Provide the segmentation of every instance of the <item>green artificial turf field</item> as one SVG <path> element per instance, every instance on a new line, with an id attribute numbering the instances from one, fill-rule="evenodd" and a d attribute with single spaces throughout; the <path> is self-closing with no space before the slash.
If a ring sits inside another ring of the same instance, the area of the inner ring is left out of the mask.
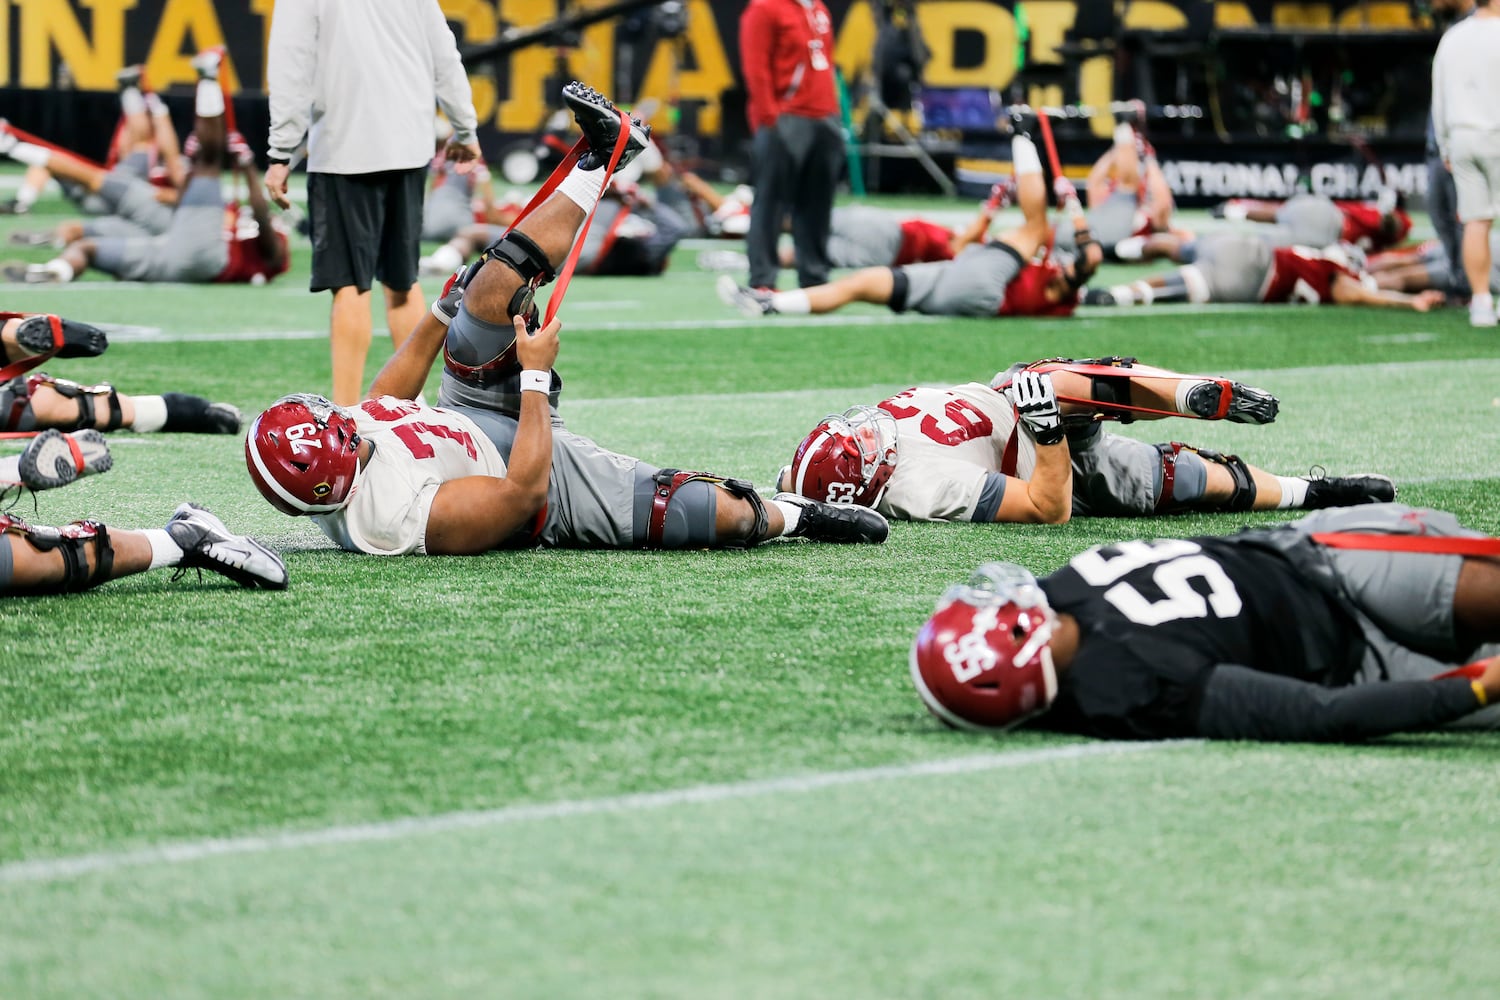
<path id="1" fill-rule="evenodd" d="M 93 514 L 120 526 L 159 526 L 187 498 L 285 551 L 292 582 L 286 593 L 242 592 L 220 578 L 142 574 L 84 595 L 4 600 L 0 622 L 0 997 L 1484 997 L 1500 978 L 1491 929 L 1500 878 L 1491 870 L 1500 739 L 1488 735 L 1405 737 L 1362 747 L 1102 744 L 1030 733 L 988 739 L 945 731 L 922 710 L 906 674 L 907 644 L 942 589 L 985 559 L 1006 558 L 1048 572 L 1088 545 L 1125 536 L 1224 532 L 1271 516 L 1216 515 L 1043 527 L 896 524 L 882 549 L 771 545 L 750 552 L 630 553 L 533 552 L 386 560 L 336 552 L 316 529 L 262 503 L 244 472 L 241 438 L 112 434 L 115 470 L 20 504 L 40 524 Z M 1500 338 L 1470 329 L 1462 312 L 1220 307 L 1091 312 L 1073 322 L 933 320 L 862 307 L 822 320 L 749 320 L 725 310 L 687 248 L 662 279 L 579 279 L 563 312 L 564 415 L 573 429 L 653 462 L 769 480 L 820 415 L 918 383 L 979 379 L 1018 359 L 1124 353 L 1171 368 L 1232 374 L 1281 396 L 1276 425 L 1134 424 L 1121 433 L 1223 447 L 1278 473 L 1388 471 L 1410 502 L 1453 509 L 1473 526 L 1500 533 Z M 308 295 L 305 240 L 292 273 L 268 287 L 150 287 L 89 280 L 64 288 L 5 287 L 4 306 L 114 324 L 105 357 L 49 364 L 51 373 L 140 393 L 187 390 L 234 402 L 249 416 L 287 390 L 327 390 L 326 297 Z M 0 234 L 61 219 L 61 201 L 42 215 L 0 223 Z M 370 374 L 390 352 L 378 333 Z"/>

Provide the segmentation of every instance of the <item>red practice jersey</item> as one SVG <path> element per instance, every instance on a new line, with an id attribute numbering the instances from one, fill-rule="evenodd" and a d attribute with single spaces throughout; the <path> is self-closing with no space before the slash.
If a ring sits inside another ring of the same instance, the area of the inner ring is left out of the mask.
<path id="1" fill-rule="evenodd" d="M 1050 258 L 1042 262 L 1028 262 L 1007 287 L 998 315 L 1005 316 L 1064 317 L 1072 315 L 1077 305 L 1077 295 L 1066 296 L 1062 301 L 1053 302 L 1048 300 L 1045 293 L 1049 283 L 1063 274 L 1062 268 Z"/>
<path id="2" fill-rule="evenodd" d="M 810 118 L 825 118 L 838 114 L 840 109 L 833 69 L 834 41 L 831 16 L 822 0 L 810 0 L 807 7 L 797 0 L 750 0 L 741 16 L 739 42 L 741 62 L 748 97 L 747 118 L 752 131 L 774 123 L 783 112 Z"/>
<path id="3" fill-rule="evenodd" d="M 1272 267 L 1261 298 L 1261 302 L 1272 303 L 1298 302 L 1318 304 L 1330 302 L 1333 282 L 1340 273 L 1358 281 L 1358 275 L 1341 261 L 1328 258 L 1319 251 L 1303 247 L 1275 248 Z"/>
<path id="4" fill-rule="evenodd" d="M 923 262 L 950 260 L 954 257 L 951 246 L 952 232 L 941 225 L 921 219 L 914 218 L 901 221 L 902 240 L 894 266 Z"/>
<path id="5" fill-rule="evenodd" d="M 1412 227 L 1412 221 L 1405 211 L 1398 208 L 1393 213 L 1397 221 L 1394 238 L 1388 239 L 1381 232 L 1381 214 L 1377 206 L 1367 202 L 1341 201 L 1335 203 L 1344 217 L 1341 240 L 1358 245 L 1368 251 L 1384 250 L 1398 245 L 1406 239 Z"/>
<path id="6" fill-rule="evenodd" d="M 254 281 L 257 275 L 268 281 L 289 269 L 290 263 L 289 243 L 286 234 L 278 227 L 275 232 L 282 249 L 279 264 L 273 267 L 261 252 L 258 233 L 247 235 L 242 232 L 226 232 L 225 237 L 229 252 L 228 263 L 223 271 L 214 279 L 216 283 L 249 283 Z"/>

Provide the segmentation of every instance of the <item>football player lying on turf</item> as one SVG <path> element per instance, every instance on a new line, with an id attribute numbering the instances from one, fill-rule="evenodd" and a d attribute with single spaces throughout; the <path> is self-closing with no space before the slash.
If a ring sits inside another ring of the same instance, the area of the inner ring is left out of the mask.
<path id="1" fill-rule="evenodd" d="M 192 152 L 192 170 L 185 189 L 165 229 L 154 235 L 88 237 L 71 242 L 52 260 L 44 264 L 5 266 L 7 280 L 30 282 L 69 282 L 90 266 L 124 280 L 159 282 L 229 283 L 265 282 L 286 271 L 290 264 L 286 234 L 272 218 L 250 150 L 241 137 L 231 144 L 235 168 L 246 177 L 251 218 L 241 219 L 226 209 L 220 184 L 220 167 L 226 148 L 224 117 L 225 97 L 217 78 L 222 52 L 212 49 L 193 59 L 200 76 L 196 99 L 196 148 Z"/>
<path id="2" fill-rule="evenodd" d="M 158 395 L 124 395 L 108 384 L 84 385 L 38 372 L 25 374 L 50 357 L 94 357 L 108 347 L 104 332 L 88 324 L 44 314 L 0 314 L 4 319 L 0 326 L 0 432 L 30 432 L 48 428 L 114 430 L 124 427 L 139 432 L 238 433 L 241 414 L 232 404 L 212 402 L 197 395 L 169 392 Z M 71 439 L 85 446 L 81 462 L 92 465 L 107 460 L 107 450 L 95 435 L 79 434 Z M 103 470 L 78 467 L 77 472 Z M 38 468 L 51 467 L 50 459 Z M 63 485 L 57 481 L 40 487 Z"/>
<path id="3" fill-rule="evenodd" d="M 1057 186 L 1066 214 L 1073 218 L 1080 254 L 1076 259 L 1060 254 L 1054 259 L 1042 167 L 1035 147 L 1029 138 L 1019 134 L 1011 140 L 1017 178 L 1017 197 L 1025 219 L 1022 225 L 988 242 L 969 246 L 952 260 L 867 268 L 826 284 L 781 293 L 740 287 L 729 274 L 721 276 L 717 285 L 721 300 L 748 315 L 828 313 L 856 301 L 890 306 L 895 313 L 911 309 L 928 314 L 985 317 L 1018 315 L 1035 316 L 1070 316 L 1078 302 L 1078 291 L 1102 260 L 1100 248 L 1091 236 L 1071 184 L 1062 178 Z"/>
<path id="4" fill-rule="evenodd" d="M 1290 244 L 1310 246 L 1324 246 L 1337 242 L 1351 243 L 1370 254 L 1398 246 L 1412 230 L 1412 220 L 1400 206 L 1398 193 L 1388 188 L 1375 201 L 1336 201 L 1324 195 L 1301 193 L 1283 202 L 1232 199 L 1216 207 L 1213 214 L 1221 218 L 1273 224 L 1285 230 Z"/>
<path id="5" fill-rule="evenodd" d="M 781 536 L 843 542 L 882 542 L 889 528 L 873 510 L 782 496 L 765 503 L 745 481 L 657 467 L 601 449 L 590 440 L 567 431 L 549 404 L 562 385 L 551 368 L 559 349 L 557 320 L 532 333 L 534 289 L 555 275 L 600 195 L 622 130 L 621 114 L 607 101 L 581 84 L 569 84 L 563 96 L 586 136 L 588 149 L 552 195 L 463 274 L 383 368 L 362 405 L 347 411 L 318 396 L 287 396 L 255 419 L 246 442 L 247 466 L 258 489 L 273 506 L 291 515 L 311 515 L 327 535 L 345 549 L 376 554 L 473 554 L 500 547 L 552 546 L 625 548 L 744 547 Z M 414 401 L 441 350 L 446 359 L 439 409 Z M 647 127 L 631 122 L 621 162 L 647 142 Z"/>
<path id="6" fill-rule="evenodd" d="M 177 567 L 179 571 L 208 569 L 249 588 L 285 589 L 288 575 L 282 558 L 250 537 L 231 534 L 216 516 L 195 504 L 182 503 L 163 529 L 133 530 L 113 529 L 96 520 L 80 520 L 60 528 L 32 526 L 14 516 L 0 513 L 0 596 L 83 591 L 107 581 L 162 567 Z"/>
<path id="7" fill-rule="evenodd" d="M 1014 197 L 1015 181 L 1011 180 L 993 186 L 989 199 L 981 203 L 976 217 L 960 231 L 929 220 L 862 205 L 836 206 L 831 217 L 827 256 L 829 263 L 839 268 L 893 267 L 922 262 L 950 260 L 968 246 L 984 240 L 996 213 Z M 733 251 L 708 251 L 698 257 L 699 266 L 711 270 L 748 270 L 748 257 Z M 796 268 L 796 255 L 794 246 L 784 245 L 778 251 L 781 267 Z"/>
<path id="8" fill-rule="evenodd" d="M 121 116 L 111 144 L 109 163 L 101 167 L 83 158 L 59 151 L 56 160 L 47 155 L 51 150 L 32 144 L 29 157 L 16 157 L 28 167 L 14 198 L 0 204 L 0 214 L 23 214 L 29 211 L 49 182 L 56 179 L 68 199 L 87 215 L 100 216 L 118 213 L 118 199 L 123 189 L 138 179 L 145 187 L 144 193 L 166 205 L 174 204 L 186 173 L 170 111 L 158 95 L 145 87 L 143 66 L 137 65 L 124 68 L 117 75 Z"/>
<path id="9" fill-rule="evenodd" d="M 798 446 L 792 464 L 782 470 L 777 486 L 814 499 L 850 501 L 872 507 L 891 519 L 1063 523 L 1073 515 L 1142 516 L 1188 510 L 1234 511 L 1341 506 L 1392 500 L 1396 492 L 1388 477 L 1373 475 L 1332 478 L 1279 477 L 1235 457 L 1177 442 L 1149 444 L 1105 432 L 1102 419 L 1159 419 L 1170 415 L 1264 425 L 1275 419 L 1279 401 L 1264 391 L 1225 379 L 1188 375 L 1134 364 L 1130 358 L 1075 361 L 1055 359 L 1014 366 L 987 383 L 912 388 L 874 406 L 858 406 L 824 419 Z"/>
<path id="10" fill-rule="evenodd" d="M 1108 260 L 1131 262 L 1167 257 L 1177 259 L 1178 248 L 1191 239 L 1192 233 L 1172 229 L 1171 222 L 1175 206 L 1171 191 L 1150 144 L 1146 142 L 1132 122 L 1123 120 L 1116 125 L 1112 144 L 1091 167 L 1086 186 L 1088 226 Z M 1077 244 L 1072 221 L 1066 218 L 1057 224 L 1056 247 L 1073 253 Z"/>
<path id="11" fill-rule="evenodd" d="M 1147 305 L 1177 301 L 1196 303 L 1274 303 L 1384 306 L 1426 312 L 1444 302 L 1444 294 L 1434 289 L 1410 295 L 1377 287 L 1375 279 L 1362 270 L 1358 248 L 1336 245 L 1318 249 L 1302 246 L 1278 246 L 1274 235 L 1221 232 L 1204 235 L 1196 241 L 1196 256 L 1193 263 L 1137 281 L 1104 289 L 1088 289 L 1083 297 L 1086 305 Z"/>
<path id="12" fill-rule="evenodd" d="M 995 731 L 1021 724 L 1105 738 L 1140 739 L 1193 737 L 1294 741 L 1352 741 L 1452 724 L 1493 729 L 1500 709 L 1500 542 L 1467 530 L 1445 512 L 1387 504 L 1312 514 L 1295 523 L 1243 530 L 1233 536 L 1122 542 L 1090 549 L 1039 582 L 1018 565 L 987 564 L 968 583 L 951 588 L 918 632 L 910 656 L 911 675 L 924 703 L 940 719 L 956 727 Z"/>

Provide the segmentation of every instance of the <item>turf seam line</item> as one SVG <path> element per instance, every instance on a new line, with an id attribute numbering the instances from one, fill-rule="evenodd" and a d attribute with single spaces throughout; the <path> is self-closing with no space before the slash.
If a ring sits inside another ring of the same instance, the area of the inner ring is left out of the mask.
<path id="1" fill-rule="evenodd" d="M 961 775 L 1087 758 L 1110 757 L 1199 744 L 1198 740 L 1129 743 L 1097 742 L 853 770 L 796 775 L 737 783 L 702 785 L 647 793 L 511 806 L 479 811 L 466 811 L 301 831 L 170 843 L 142 849 L 13 862 L 0 865 L 0 884 L 55 882 L 133 868 L 190 863 L 211 858 L 395 840 L 460 830 L 500 827 L 525 822 L 634 812 L 746 799 L 785 793 L 803 793 L 888 780 Z"/>

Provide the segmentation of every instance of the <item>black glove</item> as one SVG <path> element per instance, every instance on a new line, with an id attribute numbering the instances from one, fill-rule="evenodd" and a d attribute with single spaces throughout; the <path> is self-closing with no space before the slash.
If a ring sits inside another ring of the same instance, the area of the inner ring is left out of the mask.
<path id="1" fill-rule="evenodd" d="M 1056 445 L 1065 438 L 1061 414 L 1050 374 L 1031 371 L 1022 371 L 1017 373 L 1005 391 L 1017 411 L 1021 421 L 1039 445 Z"/>

